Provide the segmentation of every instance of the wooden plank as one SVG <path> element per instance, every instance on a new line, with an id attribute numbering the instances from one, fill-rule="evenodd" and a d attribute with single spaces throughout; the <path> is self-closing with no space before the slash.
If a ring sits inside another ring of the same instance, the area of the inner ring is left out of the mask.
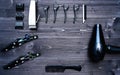
<path id="1" fill-rule="evenodd" d="M 38 39 L 25 44 L 22 46 L 18 48 L 14 49 L 9 52 L 5 54 L 4 54 L 0 52 L 0 75 L 27 75 L 25 74 L 34 75 L 39 75 L 37 74 L 44 75 L 111 75 L 111 70 L 114 69 L 116 70 L 120 68 L 120 54 L 106 54 L 104 60 L 99 63 L 94 63 L 90 62 L 88 57 L 87 54 L 87 49 L 93 26 L 98 23 L 102 25 L 103 29 L 103 31 L 106 43 L 107 44 L 115 45 L 120 46 L 120 38 L 119 31 L 114 31 L 113 28 L 110 28 L 110 33 L 111 37 L 109 38 L 108 39 L 109 32 L 108 34 L 109 29 L 106 29 L 108 25 L 112 27 L 113 26 L 114 18 L 116 17 L 120 17 L 120 10 L 119 0 L 99 0 L 101 1 L 95 0 L 38 0 L 38 14 L 41 14 L 41 17 L 38 23 L 38 27 L 37 31 L 35 31 L 29 30 L 28 20 L 29 12 L 29 7 L 30 1 L 28 0 L 14 0 L 13 5 L 10 9 L 7 9 L 3 15 L 4 16 L 0 16 L 0 45 L 0 49 L 4 48 L 6 45 L 14 40 L 19 37 L 24 37 L 25 34 L 36 34 L 40 37 Z M 26 54 L 28 52 L 40 52 L 41 56 L 33 60 L 19 66 L 14 69 L 8 70 L 4 70 L 3 71 L 2 66 L 13 60 L 19 56 Z M 72 70 L 67 70 L 63 73 L 46 73 L 45 70 L 45 66 L 48 65 L 58 65 L 56 64 L 67 65 L 82 65 L 82 70 L 83 71 L 79 72 Z M 24 29 L 22 30 L 16 30 L 14 29 L 15 23 L 15 7 L 14 5 L 19 2 L 25 4 L 24 19 Z M 58 11 L 56 23 L 53 23 L 53 19 L 54 15 L 53 10 L 53 4 L 64 4 L 69 5 L 69 9 L 67 12 L 67 21 L 64 25 L 64 14 L 63 9 L 61 6 Z M 77 14 L 77 20 L 75 24 L 73 24 L 73 5 L 75 4 L 80 4 L 80 9 Z M 83 3 L 87 5 L 87 18 L 84 24 L 82 22 L 82 5 Z M 46 5 L 50 5 L 48 22 L 46 25 L 45 20 L 45 15 L 43 9 L 44 5 L 45 7 Z M 1 7 L 0 9 L 1 11 L 0 15 L 4 9 L 4 8 Z"/>

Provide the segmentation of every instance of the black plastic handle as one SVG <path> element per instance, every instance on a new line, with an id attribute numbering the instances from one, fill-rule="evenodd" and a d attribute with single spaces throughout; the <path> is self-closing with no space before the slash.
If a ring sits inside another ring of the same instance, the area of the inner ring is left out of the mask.
<path id="1" fill-rule="evenodd" d="M 106 51 L 109 53 L 120 53 L 120 47 L 109 45 L 107 45 L 108 50 Z"/>

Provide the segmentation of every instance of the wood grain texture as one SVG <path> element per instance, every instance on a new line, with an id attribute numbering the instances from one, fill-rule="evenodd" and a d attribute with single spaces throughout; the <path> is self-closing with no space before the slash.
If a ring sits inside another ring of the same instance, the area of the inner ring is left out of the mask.
<path id="1" fill-rule="evenodd" d="M 120 17 L 120 1 L 118 0 L 38 0 L 38 14 L 42 15 L 38 23 L 38 27 L 37 31 L 33 30 L 29 30 L 28 25 L 28 20 L 29 6 L 30 0 L 13 0 L 13 4 L 12 5 L 9 9 L 3 8 L 1 6 L 0 11 L 0 49 L 4 48 L 7 44 L 13 41 L 17 38 L 22 37 L 26 34 L 36 34 L 40 37 L 38 39 L 25 44 L 22 46 L 18 48 L 14 49 L 6 54 L 0 53 L 0 75 L 112 75 L 110 70 L 119 70 L 120 66 L 120 54 L 114 55 L 106 54 L 104 60 L 99 63 L 96 64 L 89 61 L 89 59 L 87 55 L 87 50 L 88 44 L 94 24 L 98 23 L 102 24 L 106 44 L 110 44 L 120 46 L 120 32 L 118 32 L 114 31 L 112 27 L 113 27 L 114 18 L 119 17 Z M 20 66 L 10 70 L 4 70 L 3 71 L 2 66 L 13 60 L 17 57 L 25 54 L 30 51 L 31 52 L 40 52 L 41 56 L 33 60 L 21 65 Z M 67 70 L 63 73 L 46 73 L 45 70 L 45 66 L 47 65 L 82 65 L 82 70 L 83 71 L 79 72 L 72 70 Z M 25 15 L 24 20 L 24 29 L 22 30 L 15 30 L 15 4 L 20 2 L 25 4 L 25 8 L 24 15 Z M 54 15 L 53 10 L 53 4 L 64 4 L 69 5 L 70 8 L 67 12 L 67 20 L 65 24 L 64 23 L 64 14 L 63 9 L 61 6 L 58 11 L 56 23 L 53 23 L 53 19 Z M 73 24 L 73 5 L 76 4 L 80 4 L 80 8 L 78 12 L 77 13 L 77 20 L 75 24 Z M 82 21 L 82 5 L 83 3 L 87 5 L 87 19 L 83 25 Z M 50 5 L 48 22 L 46 25 L 45 20 L 45 15 L 43 9 L 44 5 L 45 7 L 46 5 Z M 111 37 L 108 36 L 110 35 Z"/>

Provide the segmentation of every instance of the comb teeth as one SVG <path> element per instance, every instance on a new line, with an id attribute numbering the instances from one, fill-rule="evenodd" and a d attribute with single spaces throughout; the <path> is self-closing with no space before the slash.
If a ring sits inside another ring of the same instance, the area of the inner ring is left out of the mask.
<path id="1" fill-rule="evenodd" d="M 45 68 L 46 72 L 64 72 L 65 69 L 61 66 L 46 66 Z"/>
<path id="2" fill-rule="evenodd" d="M 81 71 L 81 67 L 82 68 L 79 64 L 79 66 L 62 66 L 58 65 L 60 66 L 46 66 L 45 68 L 46 72 L 63 72 L 67 69 L 73 69 L 71 70 Z"/>

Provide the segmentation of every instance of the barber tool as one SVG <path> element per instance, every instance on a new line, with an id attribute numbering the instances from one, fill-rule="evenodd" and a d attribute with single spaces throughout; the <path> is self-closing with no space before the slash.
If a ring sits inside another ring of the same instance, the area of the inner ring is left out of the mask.
<path id="1" fill-rule="evenodd" d="M 32 0 L 30 1 L 29 12 L 29 20 L 28 18 L 29 29 L 37 29 L 36 22 L 36 0 Z"/>
<path id="2" fill-rule="evenodd" d="M 78 66 L 67 66 L 57 65 L 54 65 L 50 66 L 46 66 L 45 68 L 46 72 L 63 72 L 67 69 L 73 69 L 71 70 L 81 71 L 82 67 L 80 65 Z"/>
<path id="3" fill-rule="evenodd" d="M 79 9 L 79 5 L 73 5 L 73 10 L 74 14 L 73 23 L 75 23 L 77 16 L 76 18 L 76 14 Z"/>
<path id="4" fill-rule="evenodd" d="M 98 62 L 104 59 L 105 53 L 120 53 L 120 47 L 113 46 L 109 45 L 106 45 L 105 42 L 102 30 L 102 26 L 100 24 L 96 24 L 93 29 L 92 35 L 89 43 L 88 50 L 89 58 L 94 62 Z"/>
<path id="5" fill-rule="evenodd" d="M 24 38 L 19 38 L 14 41 L 15 42 L 10 43 L 7 47 L 2 50 L 1 51 L 1 52 L 5 52 L 10 51 L 10 50 L 20 46 L 24 44 L 33 40 L 39 39 L 38 38 L 38 36 L 36 35 L 31 36 L 31 35 L 26 34 Z"/>
<path id="6" fill-rule="evenodd" d="M 24 27 L 24 22 L 22 21 L 16 21 L 15 25 L 15 29 L 23 29 Z"/>
<path id="7" fill-rule="evenodd" d="M 19 57 L 13 61 L 9 63 L 8 64 L 3 66 L 3 69 L 7 70 L 12 69 L 12 68 L 20 65 L 30 60 L 34 60 L 33 59 L 40 56 L 40 53 L 30 53 L 30 52 L 26 55 L 24 55 Z"/>
<path id="8" fill-rule="evenodd" d="M 54 20 L 53 23 L 55 23 L 56 22 L 57 12 L 59 8 L 59 6 L 57 6 L 53 5 L 54 16 Z"/>
<path id="9" fill-rule="evenodd" d="M 16 11 L 24 11 L 24 3 L 17 3 L 16 6 Z"/>
<path id="10" fill-rule="evenodd" d="M 82 5 L 83 13 L 83 23 L 85 23 L 86 17 L 86 5 L 84 4 Z"/>
<path id="11" fill-rule="evenodd" d="M 67 6 L 63 5 L 64 15 L 64 23 L 66 23 L 67 15 L 67 11 L 69 8 L 69 6 Z"/>
<path id="12" fill-rule="evenodd" d="M 23 21 L 24 15 L 22 12 L 16 12 L 16 21 Z"/>
<path id="13" fill-rule="evenodd" d="M 48 14 L 49 6 L 47 6 L 43 8 L 45 13 L 46 18 L 45 16 L 46 19 L 45 22 L 46 24 L 48 21 Z"/>

